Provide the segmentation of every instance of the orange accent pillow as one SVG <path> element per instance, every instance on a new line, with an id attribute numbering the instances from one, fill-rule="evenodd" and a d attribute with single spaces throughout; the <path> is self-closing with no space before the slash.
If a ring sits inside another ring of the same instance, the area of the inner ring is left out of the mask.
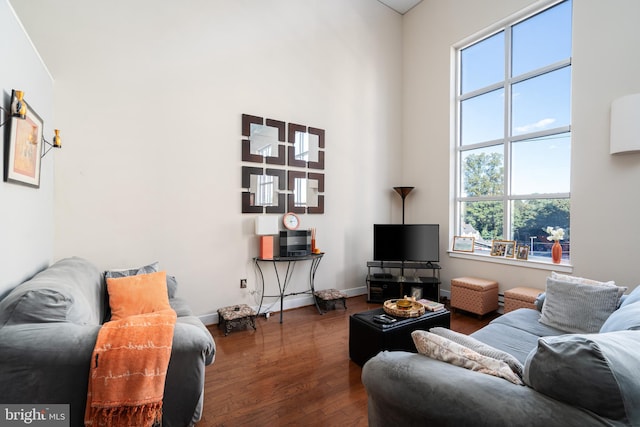
<path id="1" fill-rule="evenodd" d="M 109 303 L 111 310 L 111 320 L 119 320 L 132 315 L 150 313 L 171 308 L 168 299 L 166 279 L 166 271 L 162 271 L 153 273 L 117 278 L 106 278 L 109 297 Z"/>

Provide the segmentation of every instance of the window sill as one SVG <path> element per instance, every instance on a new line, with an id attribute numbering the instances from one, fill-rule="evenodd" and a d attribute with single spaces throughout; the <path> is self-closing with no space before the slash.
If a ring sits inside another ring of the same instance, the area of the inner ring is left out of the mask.
<path id="1" fill-rule="evenodd" d="M 565 273 L 573 273 L 573 266 L 567 262 L 564 261 L 560 264 L 554 264 L 543 258 L 531 258 L 527 260 L 520 260 L 509 258 L 491 256 L 487 254 L 470 253 L 447 251 L 450 258 L 457 258 L 466 259 L 483 262 L 487 262 L 507 265 L 519 267 L 553 271 Z"/>

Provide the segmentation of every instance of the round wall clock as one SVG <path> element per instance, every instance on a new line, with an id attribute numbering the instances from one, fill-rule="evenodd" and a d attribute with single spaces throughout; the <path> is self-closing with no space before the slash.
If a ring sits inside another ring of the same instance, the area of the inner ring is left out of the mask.
<path id="1" fill-rule="evenodd" d="M 299 227 L 300 223 L 300 219 L 299 218 L 295 213 L 289 212 L 283 216 L 283 223 L 286 228 L 290 230 L 295 230 Z"/>

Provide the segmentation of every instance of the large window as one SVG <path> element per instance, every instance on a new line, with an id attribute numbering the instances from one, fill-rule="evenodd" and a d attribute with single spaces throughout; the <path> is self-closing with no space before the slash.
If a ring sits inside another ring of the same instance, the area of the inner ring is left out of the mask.
<path id="1" fill-rule="evenodd" d="M 546 9 L 520 17 L 457 48 L 456 63 L 457 74 L 456 93 L 456 154 L 455 235 L 475 236 L 476 252 L 489 252 L 492 240 L 515 240 L 518 246 L 529 246 L 529 258 L 550 258 L 552 242 L 547 239 L 546 227 L 559 227 L 565 229 L 565 238 L 561 242 L 565 261 L 570 255 L 571 72 L 572 2 L 567 0 L 548 4 Z"/>

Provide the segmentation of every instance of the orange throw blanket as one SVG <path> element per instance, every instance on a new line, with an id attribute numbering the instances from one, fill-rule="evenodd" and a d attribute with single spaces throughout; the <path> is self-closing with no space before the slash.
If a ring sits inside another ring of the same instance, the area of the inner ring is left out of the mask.
<path id="1" fill-rule="evenodd" d="M 169 309 L 150 313 L 130 316 L 122 319 L 105 323 L 99 332 L 96 344 L 92 355 L 85 420 L 85 426 L 151 426 L 161 422 L 162 412 L 162 402 L 167 368 L 171 354 L 171 350 L 176 317 L 175 311 Z"/>

